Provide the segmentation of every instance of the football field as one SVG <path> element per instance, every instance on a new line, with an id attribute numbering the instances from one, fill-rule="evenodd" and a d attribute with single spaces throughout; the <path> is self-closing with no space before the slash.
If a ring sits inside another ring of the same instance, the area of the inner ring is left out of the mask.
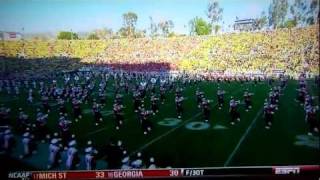
<path id="1" fill-rule="evenodd" d="M 82 153 L 87 141 L 91 139 L 100 152 L 98 168 L 107 168 L 102 150 L 110 138 L 122 140 L 130 156 L 140 151 L 146 159 L 153 156 L 158 167 L 208 167 L 231 166 L 251 166 L 320 164 L 319 135 L 308 136 L 308 125 L 305 121 L 305 115 L 304 108 L 295 99 L 297 95 L 297 81 L 289 80 L 287 85 L 281 93 L 279 107 L 275 114 L 273 123 L 270 129 L 266 129 L 263 114 L 264 101 L 272 87 L 266 82 L 255 83 L 249 82 L 241 84 L 240 82 L 222 83 L 205 81 L 195 84 L 188 85 L 184 88 L 183 95 L 186 99 L 183 104 L 184 110 L 181 120 L 177 118 L 174 99 L 175 95 L 174 89 L 167 92 L 165 103 L 160 105 L 159 113 L 150 117 L 153 124 L 153 129 L 150 134 L 144 135 L 137 116 L 133 109 L 132 92 L 127 93 L 121 92 L 124 96 L 124 108 L 125 119 L 124 124 L 120 130 L 116 130 L 112 108 L 114 96 L 112 82 L 108 82 L 106 106 L 101 110 L 104 120 L 99 126 L 95 126 L 90 103 L 81 105 L 84 116 L 79 122 L 75 122 L 70 114 L 69 118 L 72 120 L 71 130 L 76 136 L 78 147 Z M 0 103 L 11 108 L 10 117 L 14 126 L 19 108 L 22 107 L 29 116 L 31 120 L 35 121 L 36 108 L 42 106 L 39 97 L 35 97 L 35 103 L 31 104 L 26 101 L 28 93 L 24 88 L 19 96 L 7 95 L 6 91 L 2 91 L 0 97 Z M 242 104 L 239 108 L 241 120 L 234 125 L 230 125 L 229 102 L 231 96 L 243 103 L 243 94 L 246 89 L 253 93 L 252 100 L 253 108 L 247 113 Z M 37 169 L 45 169 L 48 161 L 48 143 L 39 144 L 38 153 L 21 161 Z M 205 92 L 205 97 L 211 100 L 211 117 L 208 124 L 204 122 L 202 110 L 197 107 L 195 92 L 197 88 Z M 52 110 L 49 114 L 48 126 L 51 132 L 58 132 L 58 105 L 51 99 Z M 319 106 L 319 88 L 315 85 L 313 80 L 308 80 L 308 92 L 316 97 L 315 102 Z M 218 110 L 216 93 L 218 88 L 226 91 L 224 108 Z M 20 141 L 11 156 L 16 159 L 22 150 Z M 150 92 L 148 92 L 145 101 L 145 107 L 150 110 Z M 71 104 L 68 102 L 68 112 L 72 112 Z M 98 94 L 96 89 L 94 95 Z M 64 165 L 58 168 L 63 169 Z"/>

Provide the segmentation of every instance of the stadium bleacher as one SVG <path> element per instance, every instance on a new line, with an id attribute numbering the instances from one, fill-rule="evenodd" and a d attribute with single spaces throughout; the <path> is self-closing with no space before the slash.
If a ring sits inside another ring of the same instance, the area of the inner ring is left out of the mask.
<path id="1" fill-rule="evenodd" d="M 206 70 L 211 71 L 221 70 L 226 71 L 231 71 L 235 73 L 241 73 L 249 71 L 269 73 L 274 69 L 285 69 L 288 74 L 295 74 L 303 70 L 307 70 L 312 73 L 317 73 L 317 67 L 319 56 L 319 45 L 317 41 L 319 27 L 315 25 L 310 27 L 291 29 L 280 29 L 275 31 L 257 32 L 246 32 L 220 35 L 216 36 L 179 37 L 150 39 L 151 38 L 125 39 L 112 39 L 104 41 L 100 40 L 77 40 L 69 41 L 65 40 L 53 41 L 6 41 L 1 51 L 8 57 L 13 57 L 22 56 L 26 58 L 46 58 L 59 57 L 63 56 L 73 58 L 79 58 L 81 62 L 91 63 L 114 64 L 122 64 L 121 67 L 125 67 L 125 64 L 146 63 L 167 63 L 172 64 L 171 68 L 175 70 L 198 71 Z"/>

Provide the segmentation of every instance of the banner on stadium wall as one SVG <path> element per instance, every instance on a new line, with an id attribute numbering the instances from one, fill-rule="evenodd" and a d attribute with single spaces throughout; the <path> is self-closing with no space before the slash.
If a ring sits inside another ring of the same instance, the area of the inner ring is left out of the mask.
<path id="1" fill-rule="evenodd" d="M 14 41 L 21 40 L 22 38 L 22 34 L 15 32 L 0 32 L 0 34 L 1 40 L 10 41 Z"/>
<path id="2" fill-rule="evenodd" d="M 274 69 L 272 72 L 275 74 L 284 74 L 285 72 L 285 70 L 279 69 Z"/>
<path id="3" fill-rule="evenodd" d="M 272 71 L 272 75 L 275 76 L 279 77 L 284 75 L 285 71 L 286 70 L 279 69 L 275 69 Z"/>

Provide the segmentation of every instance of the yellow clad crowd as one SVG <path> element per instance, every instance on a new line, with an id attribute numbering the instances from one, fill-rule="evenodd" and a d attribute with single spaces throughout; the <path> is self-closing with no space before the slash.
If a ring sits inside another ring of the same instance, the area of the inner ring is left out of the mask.
<path id="1" fill-rule="evenodd" d="M 316 73 L 318 72 L 319 49 L 319 28 L 318 25 L 305 28 L 289 29 L 281 29 L 272 31 L 258 32 L 252 33 L 246 32 L 235 34 L 226 34 L 219 36 L 214 36 L 210 38 L 184 57 L 180 64 L 180 68 L 188 70 L 199 69 L 220 70 L 238 73 L 261 71 L 259 72 L 269 73 L 275 69 L 279 69 L 286 70 L 287 73 L 294 73 L 304 71 Z"/>
<path id="2" fill-rule="evenodd" d="M 150 38 L 94 40 L 75 40 L 71 41 L 65 40 L 43 41 L 37 40 L 33 41 L 29 40 L 21 41 L 2 41 L 0 52 L 1 56 L 12 57 L 6 65 L 9 69 L 15 65 L 14 57 L 24 57 L 25 61 L 38 59 L 31 62 L 32 69 L 27 69 L 30 71 L 47 71 L 51 68 L 55 68 L 59 67 L 66 70 L 70 69 L 77 68 L 85 63 L 122 64 L 169 63 L 172 70 L 196 71 L 222 71 L 236 73 L 254 72 L 269 73 L 276 69 L 285 70 L 289 75 L 303 71 L 314 73 L 318 73 L 319 47 L 319 29 L 318 25 L 301 28 L 270 30 L 271 31 L 229 33 L 213 36 L 188 36 L 164 38 Z M 23 70 L 21 63 L 15 70 Z M 60 57 L 67 57 L 70 62 L 66 62 L 67 60 Z M 73 58 L 71 62 L 69 58 Z M 143 70 L 147 70 L 145 66 Z"/>

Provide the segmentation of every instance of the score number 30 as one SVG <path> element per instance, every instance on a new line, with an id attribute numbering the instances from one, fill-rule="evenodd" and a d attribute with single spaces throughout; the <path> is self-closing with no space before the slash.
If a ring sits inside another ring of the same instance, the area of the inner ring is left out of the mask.
<path id="1" fill-rule="evenodd" d="M 173 170 L 175 169 L 171 170 L 170 171 L 169 177 L 170 176 L 179 176 L 179 170 Z"/>

